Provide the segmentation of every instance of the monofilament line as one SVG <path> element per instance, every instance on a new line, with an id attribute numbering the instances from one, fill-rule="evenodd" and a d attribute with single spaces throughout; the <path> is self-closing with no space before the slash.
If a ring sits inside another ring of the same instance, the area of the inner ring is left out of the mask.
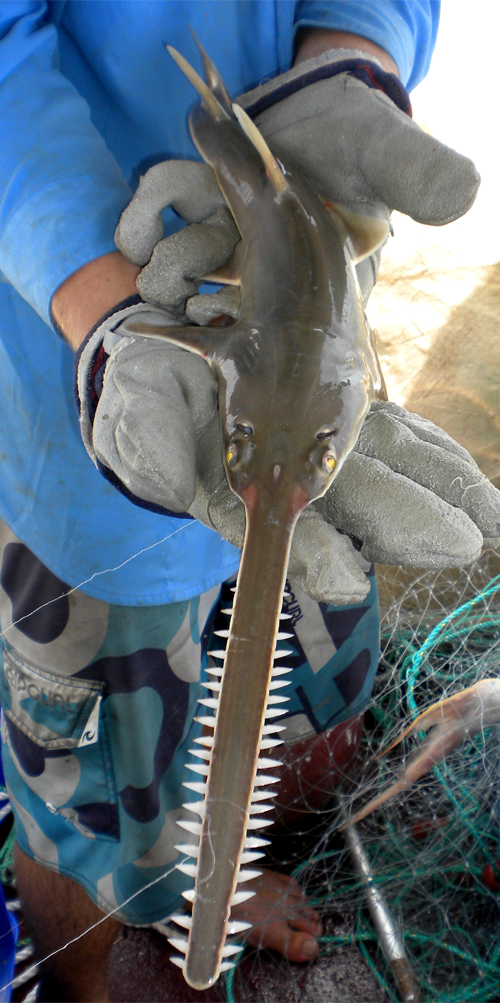
<path id="1" fill-rule="evenodd" d="M 169 869 L 134 893 L 124 901 L 111 910 L 79 935 L 71 939 L 59 948 L 51 952 L 43 958 L 38 960 L 30 969 L 25 971 L 24 975 L 27 980 L 29 973 L 36 974 L 38 966 L 42 966 L 51 958 L 60 952 L 63 951 L 91 932 L 116 913 L 131 902 L 136 897 L 149 889 L 159 882 L 166 878 L 175 871 L 175 867 Z M 6 990 L 12 985 L 12 980 L 0 988 L 0 993 Z M 188 860 L 187 856 L 184 860 Z"/>
<path id="2" fill-rule="evenodd" d="M 0 631 L 0 638 L 4 637 L 7 631 L 16 626 L 26 619 L 32 616 L 52 604 L 57 602 L 63 597 L 69 596 L 76 592 L 99 576 L 117 571 L 144 553 L 155 548 L 189 526 L 194 525 L 196 521 L 192 520 L 178 528 L 159 540 L 141 549 L 133 554 L 118 565 L 95 572 L 91 576 L 60 596 L 52 599 L 19 618 L 7 627 L 4 631 Z"/>

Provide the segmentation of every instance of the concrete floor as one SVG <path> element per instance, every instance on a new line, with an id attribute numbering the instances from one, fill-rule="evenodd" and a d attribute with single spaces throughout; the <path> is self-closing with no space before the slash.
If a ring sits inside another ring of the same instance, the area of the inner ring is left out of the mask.
<path id="1" fill-rule="evenodd" d="M 295 1004 L 311 1002 L 385 1002 L 389 1000 L 378 985 L 355 946 L 336 947 L 331 954 L 320 956 L 318 960 L 309 966 L 292 965 L 269 953 L 250 951 L 238 968 L 234 983 L 234 1000 L 241 1004 L 248 1002 L 274 1002 Z M 192 990 L 185 982 L 180 970 L 169 961 L 170 947 L 163 936 L 154 931 L 130 928 L 125 932 L 125 937 L 114 946 L 110 962 L 111 1002 L 179 1002 L 185 1004 L 196 1002 L 223 1002 L 227 1000 L 225 984 L 222 978 L 213 989 L 199 993 Z M 339 930 L 335 920 L 325 922 L 328 933 Z"/>
<path id="2" fill-rule="evenodd" d="M 276 954 L 249 949 L 238 967 L 234 980 L 233 999 L 239 1004 L 254 1002 L 281 1004 L 304 1004 L 308 1002 L 385 1002 L 389 1000 L 369 970 L 355 945 L 347 945 L 330 949 L 325 945 L 319 958 L 309 966 L 290 964 Z M 212 989 L 199 993 L 188 987 L 179 969 L 168 960 L 173 951 L 163 935 L 148 929 L 124 928 L 124 936 L 113 948 L 110 961 L 111 1002 L 179 1002 L 183 1004 L 194 1002 L 225 1002 L 227 998 L 225 981 L 222 977 Z M 314 851 L 320 828 L 313 815 L 273 834 L 271 844 L 267 849 L 267 866 L 281 871 L 290 872 L 301 861 L 307 860 Z M 327 915 L 322 917 L 325 936 L 349 935 L 352 927 L 348 904 L 339 904 Z"/>

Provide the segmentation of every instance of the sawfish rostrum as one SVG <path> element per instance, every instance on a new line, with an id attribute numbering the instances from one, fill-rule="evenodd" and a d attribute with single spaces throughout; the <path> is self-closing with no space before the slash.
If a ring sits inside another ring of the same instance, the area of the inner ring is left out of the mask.
<path id="1" fill-rule="evenodd" d="M 378 221 L 354 221 L 337 207 L 326 206 L 292 170 L 275 159 L 255 126 L 239 106 L 232 106 L 223 83 L 210 59 L 202 52 L 206 85 L 177 51 L 168 50 L 199 92 L 203 101 L 190 115 L 190 129 L 198 151 L 213 170 L 242 237 L 231 262 L 208 278 L 241 286 L 241 309 L 238 321 L 229 327 L 161 327 L 128 320 L 121 331 L 166 339 L 201 355 L 211 367 L 218 385 L 220 425 L 224 464 L 229 486 L 245 505 L 246 524 L 244 545 L 229 629 L 221 632 L 228 645 L 211 654 L 223 664 L 208 671 L 215 679 L 207 686 L 214 696 L 201 700 L 206 712 L 199 720 L 215 732 L 200 738 L 190 769 L 202 777 L 185 785 L 202 796 L 201 802 L 186 804 L 200 816 L 200 823 L 183 823 L 193 839 L 178 849 L 196 861 L 177 866 L 195 879 L 195 888 L 184 895 L 192 904 L 192 914 L 178 914 L 172 919 L 189 933 L 171 941 L 182 954 L 177 959 L 189 984 L 200 990 L 212 984 L 237 948 L 225 939 L 249 926 L 230 919 L 231 908 L 253 894 L 238 886 L 261 873 L 244 866 L 260 857 L 264 841 L 253 832 L 270 821 L 263 817 L 273 792 L 262 790 L 277 779 L 268 773 L 277 762 L 264 754 L 280 743 L 276 718 L 285 713 L 284 670 L 275 659 L 288 653 L 276 650 L 276 642 L 291 636 L 279 631 L 282 598 L 293 531 L 299 515 L 308 504 L 325 493 L 355 443 L 371 402 L 381 389 L 380 371 L 365 319 L 354 267 L 356 241 L 372 251 L 385 237 L 388 229 Z"/>

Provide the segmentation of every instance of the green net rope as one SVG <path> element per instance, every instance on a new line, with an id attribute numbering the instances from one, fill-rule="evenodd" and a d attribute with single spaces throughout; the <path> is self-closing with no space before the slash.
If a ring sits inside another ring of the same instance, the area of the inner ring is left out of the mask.
<path id="1" fill-rule="evenodd" d="M 3 845 L 0 849 L 0 882 L 4 885 L 10 885 L 14 871 L 14 866 L 13 862 L 15 838 L 14 827 L 12 827 Z"/>
<path id="2" fill-rule="evenodd" d="M 13 863 L 15 836 L 13 825 L 11 827 L 0 849 L 0 883 L 3 885 L 10 885 L 14 872 L 14 867 Z M 6 788 L 0 785 L 0 790 L 5 796 L 7 793 Z"/>

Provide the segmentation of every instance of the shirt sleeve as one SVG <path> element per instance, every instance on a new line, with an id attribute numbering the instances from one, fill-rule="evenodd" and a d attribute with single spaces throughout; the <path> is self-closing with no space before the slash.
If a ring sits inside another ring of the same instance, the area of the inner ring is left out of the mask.
<path id="1" fill-rule="evenodd" d="M 426 76 L 436 41 L 440 11 L 440 0 L 341 0 L 302 0 L 297 6 L 295 16 L 295 29 L 310 26 L 341 30 L 359 35 L 373 41 L 391 55 L 399 70 L 401 80 L 410 91 Z"/>
<path id="2" fill-rule="evenodd" d="M 72 85 L 57 69 L 57 30 L 46 22 L 47 4 L 36 0 L 4 0 L 0 6 L 0 268 L 4 276 L 50 325 L 50 300 L 57 287 L 77 269 L 90 260 L 114 250 L 113 233 L 120 214 L 130 198 L 130 192 L 118 165 L 91 121 L 88 106 Z"/>

